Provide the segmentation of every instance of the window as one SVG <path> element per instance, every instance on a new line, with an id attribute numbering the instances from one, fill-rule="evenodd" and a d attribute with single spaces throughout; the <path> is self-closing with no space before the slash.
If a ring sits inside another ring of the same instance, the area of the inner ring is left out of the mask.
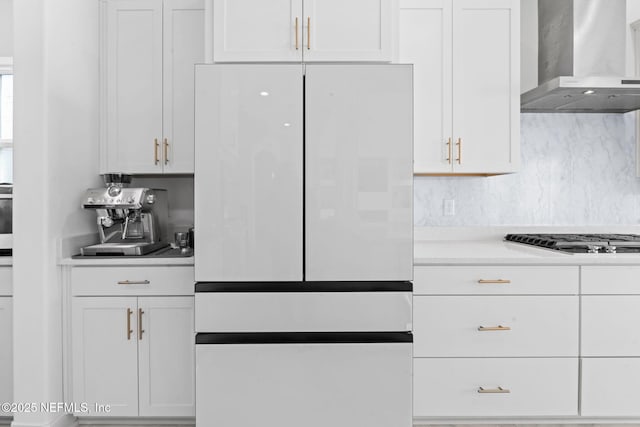
<path id="1" fill-rule="evenodd" d="M 8 69 L 0 68 L 0 183 L 13 183 L 13 165 L 12 161 L 13 153 L 13 76 Z"/>

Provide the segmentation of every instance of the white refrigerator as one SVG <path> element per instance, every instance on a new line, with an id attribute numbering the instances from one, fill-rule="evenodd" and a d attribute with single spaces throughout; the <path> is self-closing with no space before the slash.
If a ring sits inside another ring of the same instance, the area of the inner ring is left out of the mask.
<path id="1" fill-rule="evenodd" d="M 218 64 L 196 66 L 195 180 L 196 376 L 196 425 L 205 426 L 246 427 L 256 425 L 326 427 L 407 427 L 411 426 L 412 374 L 411 296 L 413 269 L 412 148 L 412 69 L 410 65 L 370 64 L 348 65 L 322 64 Z"/>

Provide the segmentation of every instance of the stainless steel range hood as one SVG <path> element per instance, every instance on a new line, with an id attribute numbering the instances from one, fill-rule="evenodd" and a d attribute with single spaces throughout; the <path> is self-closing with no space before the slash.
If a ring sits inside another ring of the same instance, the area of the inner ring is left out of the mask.
<path id="1" fill-rule="evenodd" d="M 597 113 L 622 113 L 640 109 L 640 78 L 625 77 L 626 23 L 626 0 L 538 0 L 538 27 L 539 31 L 538 74 L 539 86 L 521 95 L 521 112 L 574 112 Z"/>

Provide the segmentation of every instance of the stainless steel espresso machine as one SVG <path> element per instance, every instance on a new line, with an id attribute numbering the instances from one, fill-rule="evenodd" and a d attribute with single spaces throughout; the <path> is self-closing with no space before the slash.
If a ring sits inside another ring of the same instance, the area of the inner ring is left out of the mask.
<path id="1" fill-rule="evenodd" d="M 97 214 L 97 226 L 101 243 L 81 248 L 81 256 L 135 256 L 144 255 L 168 246 L 168 215 L 167 190 L 128 187 L 131 181 L 131 176 L 123 174 L 104 174 L 104 180 L 107 188 L 87 189 L 82 204 L 82 208 L 95 210 Z"/>

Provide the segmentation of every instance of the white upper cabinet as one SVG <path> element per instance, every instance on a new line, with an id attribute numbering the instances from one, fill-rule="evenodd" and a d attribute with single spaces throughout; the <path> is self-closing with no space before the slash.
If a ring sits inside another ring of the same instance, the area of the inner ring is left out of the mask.
<path id="1" fill-rule="evenodd" d="M 193 96 L 194 90 L 193 65 L 204 60 L 204 0 L 107 0 L 102 3 L 103 32 L 101 53 L 102 89 L 101 172 L 152 173 L 193 173 Z"/>
<path id="2" fill-rule="evenodd" d="M 319 61 L 391 61 L 392 0 L 351 0 L 347 2 L 336 0 L 207 0 L 207 7 L 212 14 L 207 21 L 214 29 L 207 31 L 208 37 L 213 37 L 208 59 L 217 62 L 262 62 L 269 61 L 280 62 Z"/>
<path id="3" fill-rule="evenodd" d="M 213 54 L 216 62 L 265 61 L 300 61 L 302 52 L 302 0 L 208 0 L 208 4 L 213 4 Z"/>
<path id="4" fill-rule="evenodd" d="M 520 20 L 519 0 L 400 0 L 398 31 L 397 62 L 414 64 L 414 173 L 427 175 L 450 174 L 476 174 L 485 175 L 515 172 L 519 165 L 519 24 Z"/>

